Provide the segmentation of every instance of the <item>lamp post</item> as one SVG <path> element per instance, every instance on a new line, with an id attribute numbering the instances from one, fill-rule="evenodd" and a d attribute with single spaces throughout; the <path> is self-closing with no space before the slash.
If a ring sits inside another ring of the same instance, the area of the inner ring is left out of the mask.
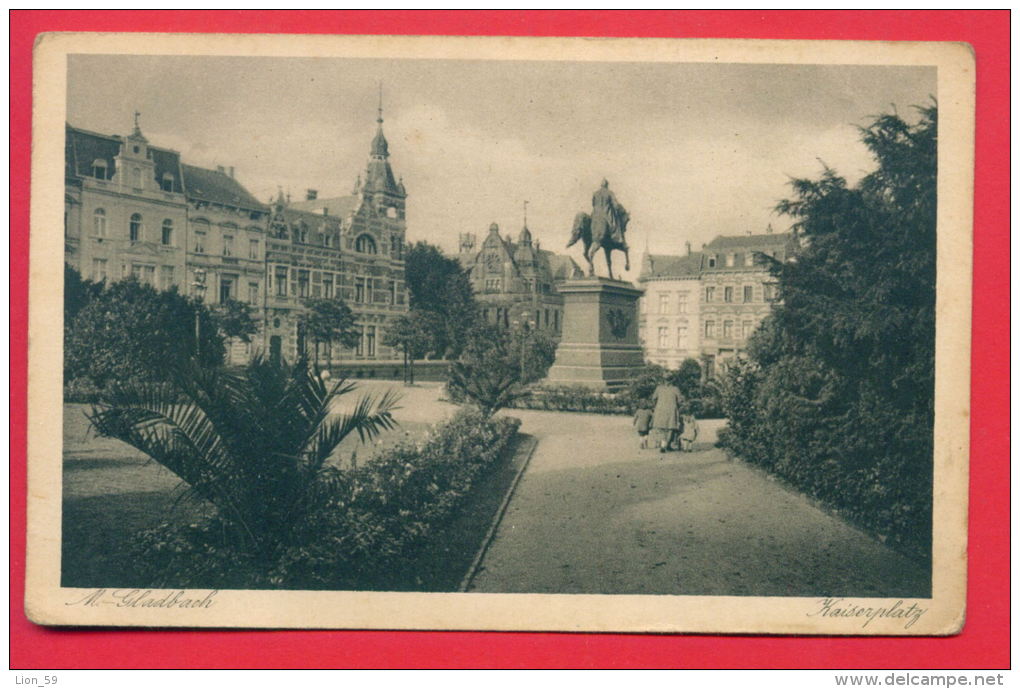
<path id="1" fill-rule="evenodd" d="M 196 361 L 200 361 L 200 308 L 203 301 L 203 297 L 206 287 L 206 275 L 204 269 L 195 269 L 194 274 L 194 281 L 192 284 L 198 302 L 195 309 L 195 351 Z"/>

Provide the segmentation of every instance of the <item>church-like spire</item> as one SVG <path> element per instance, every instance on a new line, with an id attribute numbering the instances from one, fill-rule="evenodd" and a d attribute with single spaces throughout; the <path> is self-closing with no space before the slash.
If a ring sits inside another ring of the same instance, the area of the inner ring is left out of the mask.
<path id="1" fill-rule="evenodd" d="M 532 242 L 532 235 L 527 224 L 527 210 L 528 202 L 526 199 L 523 203 L 523 225 L 519 237 L 519 244 L 530 246 Z"/>
<path id="2" fill-rule="evenodd" d="M 379 86 L 379 96 L 377 120 L 377 131 L 371 146 L 371 154 L 373 157 L 384 158 L 388 158 L 388 143 L 383 133 L 383 117 L 382 94 L 382 84 L 380 81 Z"/>

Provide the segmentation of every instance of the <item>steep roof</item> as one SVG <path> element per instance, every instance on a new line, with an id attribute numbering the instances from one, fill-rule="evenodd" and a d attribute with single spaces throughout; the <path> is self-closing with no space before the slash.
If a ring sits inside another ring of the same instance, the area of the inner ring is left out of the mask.
<path id="1" fill-rule="evenodd" d="M 687 255 L 678 256 L 674 255 L 660 255 L 646 254 L 643 260 L 639 280 L 663 277 L 695 277 L 699 275 L 702 263 L 702 252 L 694 252 Z"/>
<path id="2" fill-rule="evenodd" d="M 546 264 L 553 280 L 558 281 L 579 277 L 583 275 L 583 271 L 581 269 L 571 256 L 557 254 L 551 251 L 543 249 L 537 251 L 540 261 Z"/>
<path id="3" fill-rule="evenodd" d="M 115 159 L 119 154 L 124 138 L 117 136 L 105 135 L 74 127 L 68 124 L 66 128 L 65 149 L 65 175 L 93 177 L 93 163 L 97 160 L 105 161 L 107 172 L 107 179 L 111 179 L 115 171 Z M 149 145 L 148 149 L 155 166 L 155 180 L 162 182 L 164 174 L 169 173 L 173 179 L 173 193 L 183 193 L 183 186 L 180 157 L 178 152 Z"/>
<path id="4" fill-rule="evenodd" d="M 360 197 L 356 195 L 350 195 L 328 198 L 320 198 L 297 202 L 292 202 L 288 207 L 296 210 L 309 211 L 321 215 L 321 209 L 326 208 L 329 216 L 344 217 L 355 210 L 360 201 Z"/>
<path id="5" fill-rule="evenodd" d="M 268 207 L 253 196 L 236 180 L 223 172 L 182 164 L 186 193 L 189 198 L 204 201 L 251 210 L 265 211 Z"/>
<path id="6" fill-rule="evenodd" d="M 770 233 L 766 234 L 718 236 L 706 245 L 705 249 L 729 249 L 771 247 L 781 247 L 793 241 L 793 235 L 789 233 Z"/>

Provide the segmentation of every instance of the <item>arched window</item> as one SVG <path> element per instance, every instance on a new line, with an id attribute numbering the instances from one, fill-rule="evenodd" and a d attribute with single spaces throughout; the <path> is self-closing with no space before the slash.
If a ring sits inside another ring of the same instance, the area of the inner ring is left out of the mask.
<path id="1" fill-rule="evenodd" d="M 136 212 L 130 217 L 129 226 L 129 238 L 131 242 L 136 242 L 140 241 L 142 229 L 142 216 Z"/>
<path id="2" fill-rule="evenodd" d="M 95 178 L 103 180 L 107 179 L 107 164 L 105 160 L 101 159 L 95 159 L 92 164 L 92 174 Z"/>
<path id="3" fill-rule="evenodd" d="M 102 208 L 98 208 L 94 211 L 93 218 L 93 223 L 94 235 L 97 237 L 105 237 L 107 224 L 106 211 Z"/>
<path id="4" fill-rule="evenodd" d="M 173 223 L 171 219 L 165 219 L 162 224 L 162 232 L 161 241 L 164 246 L 172 246 L 173 242 Z"/>
<path id="5" fill-rule="evenodd" d="M 355 250 L 361 253 L 376 254 L 377 252 L 376 244 L 372 237 L 368 235 L 360 235 L 355 242 Z"/>

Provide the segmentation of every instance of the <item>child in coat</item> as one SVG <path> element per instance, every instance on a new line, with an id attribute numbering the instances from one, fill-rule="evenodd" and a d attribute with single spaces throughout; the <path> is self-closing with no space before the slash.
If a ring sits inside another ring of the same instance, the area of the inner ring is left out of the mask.
<path id="1" fill-rule="evenodd" d="M 647 449 L 648 445 L 648 438 L 653 415 L 650 406 L 647 402 L 642 402 L 636 412 L 633 421 L 635 427 L 640 440 L 639 448 L 643 449 Z"/>

